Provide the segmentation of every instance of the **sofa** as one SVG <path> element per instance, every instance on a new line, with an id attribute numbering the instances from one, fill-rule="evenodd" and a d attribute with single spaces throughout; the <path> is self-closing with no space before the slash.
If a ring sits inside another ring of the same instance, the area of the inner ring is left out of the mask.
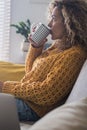
<path id="1" fill-rule="evenodd" d="M 20 122 L 20 130 L 87 130 L 87 85 L 87 60 L 86 60 L 83 66 L 75 83 L 72 90 L 67 99 L 65 103 L 61 106 L 53 110 L 47 114 L 41 119 L 35 123 L 33 122 Z M 9 99 L 13 98 L 11 99 L 14 100 L 14 97 L 11 95 L 6 95 L 7 97 L 11 96 L 9 97 L 7 102 L 9 102 Z M 3 93 L 2 96 L 2 102 L 5 96 Z M 11 129 L 7 129 L 5 130 L 9 130 Z M 1 129 L 4 130 L 6 129 Z M 1 110 L 1 106 L 0 108 Z M 0 117 L 1 119 L 1 115 Z"/>
<path id="2" fill-rule="evenodd" d="M 0 80 L 2 81 L 6 81 L 10 80 L 14 81 L 18 81 L 24 76 L 25 72 L 25 66 L 21 64 L 16 64 L 8 62 L 2 61 L 0 61 Z"/>

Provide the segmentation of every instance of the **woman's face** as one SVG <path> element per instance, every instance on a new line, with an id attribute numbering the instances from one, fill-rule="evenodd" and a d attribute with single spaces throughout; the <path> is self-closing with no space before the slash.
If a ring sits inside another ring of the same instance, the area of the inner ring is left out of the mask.
<path id="1" fill-rule="evenodd" d="M 51 34 L 52 38 L 51 36 L 52 40 L 61 39 L 62 39 L 65 33 L 65 27 L 63 22 L 63 18 L 60 11 L 59 12 L 57 7 L 55 7 L 52 12 L 51 19 L 49 23 L 48 24 L 48 25 L 51 29 Z"/>

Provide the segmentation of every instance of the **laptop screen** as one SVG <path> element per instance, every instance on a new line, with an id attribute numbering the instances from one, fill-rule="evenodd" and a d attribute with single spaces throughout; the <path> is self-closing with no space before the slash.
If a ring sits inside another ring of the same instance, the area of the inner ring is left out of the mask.
<path id="1" fill-rule="evenodd" d="M 18 118 L 16 104 L 15 99 L 12 95 L 0 93 L 0 130 L 20 130 L 20 127 Z"/>

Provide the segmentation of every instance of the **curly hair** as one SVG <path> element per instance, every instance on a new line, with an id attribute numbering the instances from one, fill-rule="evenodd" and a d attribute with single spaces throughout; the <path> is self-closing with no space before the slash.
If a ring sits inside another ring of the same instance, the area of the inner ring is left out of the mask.
<path id="1" fill-rule="evenodd" d="M 85 47 L 87 47 L 87 0 L 53 0 L 49 5 L 49 10 L 48 8 L 49 13 L 49 17 L 50 16 L 54 7 L 59 7 L 57 8 L 61 10 L 61 13 L 64 19 L 64 23 L 66 28 L 67 34 L 67 39 L 69 46 L 72 46 L 76 44 L 80 44 Z"/>

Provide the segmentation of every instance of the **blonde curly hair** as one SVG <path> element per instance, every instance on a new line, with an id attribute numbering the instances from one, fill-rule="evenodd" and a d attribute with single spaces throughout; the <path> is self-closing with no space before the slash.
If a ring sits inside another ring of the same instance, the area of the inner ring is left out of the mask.
<path id="1" fill-rule="evenodd" d="M 84 47 L 87 47 L 87 0 L 53 0 L 49 5 L 48 12 L 49 10 L 49 16 L 51 15 L 53 8 L 57 6 L 61 11 L 62 17 L 63 15 L 64 23 L 66 28 L 67 36 L 67 42 L 69 45 L 67 46 L 72 46 L 76 44 L 80 44 Z"/>

